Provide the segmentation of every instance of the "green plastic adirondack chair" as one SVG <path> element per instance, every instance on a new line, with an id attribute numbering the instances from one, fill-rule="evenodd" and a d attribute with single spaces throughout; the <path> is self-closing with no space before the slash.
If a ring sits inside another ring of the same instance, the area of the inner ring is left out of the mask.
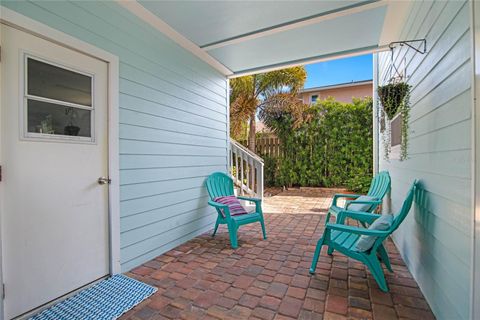
<path id="1" fill-rule="evenodd" d="M 364 211 L 369 212 L 374 212 L 378 206 L 382 203 L 382 200 L 387 193 L 390 189 L 391 184 L 391 180 L 388 171 L 382 171 L 377 174 L 372 180 L 369 190 L 366 195 L 376 200 L 369 201 L 351 200 L 347 200 L 344 207 L 337 206 L 338 199 L 343 198 L 352 198 L 356 199 L 363 195 L 357 194 L 335 194 L 333 198 L 332 204 L 327 214 L 325 224 L 329 222 L 331 215 L 338 216 L 338 213 L 342 211 L 347 209 L 352 204 L 368 204 L 371 206 Z"/>
<path id="2" fill-rule="evenodd" d="M 222 172 L 215 172 L 208 177 L 205 183 L 210 199 L 207 204 L 216 208 L 218 214 L 214 229 L 212 236 L 215 236 L 219 225 L 222 224 L 227 224 L 232 248 L 236 249 L 238 245 L 237 231 L 240 226 L 256 222 L 260 222 L 264 239 L 266 239 L 266 234 L 264 221 L 261 203 L 262 199 L 241 196 L 237 196 L 238 199 L 254 202 L 256 207 L 255 212 L 236 216 L 231 216 L 227 205 L 212 201 L 217 197 L 234 195 L 234 187 L 233 180 L 226 174 Z M 221 210 L 225 213 L 225 218 L 221 215 Z"/>
<path id="3" fill-rule="evenodd" d="M 328 222 L 323 235 L 318 241 L 310 270 L 310 274 L 314 274 L 321 250 L 323 245 L 327 245 L 329 253 L 336 250 L 351 258 L 359 261 L 365 264 L 371 272 L 377 283 L 382 291 L 388 292 L 388 288 L 380 261 L 383 262 L 389 271 L 393 272 L 389 261 L 387 252 L 382 242 L 395 231 L 403 221 L 409 212 L 413 202 L 417 181 L 415 181 L 408 192 L 401 209 L 398 213 L 394 215 L 393 223 L 389 229 L 384 231 L 375 230 L 371 230 L 361 227 L 348 226 L 343 224 L 346 217 L 351 218 L 361 222 L 371 224 L 381 215 L 366 212 L 350 211 L 345 211 L 341 212 L 338 218 L 340 223 L 333 224 Z M 369 251 L 364 252 L 360 252 L 355 249 L 357 241 L 361 235 L 368 235 L 377 236 L 373 246 Z"/>

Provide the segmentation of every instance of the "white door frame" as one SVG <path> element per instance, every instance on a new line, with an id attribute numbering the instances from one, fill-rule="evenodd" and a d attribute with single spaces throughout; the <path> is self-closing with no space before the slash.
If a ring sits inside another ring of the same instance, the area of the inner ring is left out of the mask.
<path id="1" fill-rule="evenodd" d="M 108 171 L 111 182 L 109 186 L 109 230 L 110 274 L 116 274 L 121 272 L 120 261 L 120 227 L 119 174 L 119 133 L 118 129 L 119 123 L 118 112 L 119 90 L 119 58 L 108 52 L 48 26 L 2 6 L 1 9 L 0 22 L 11 26 L 62 46 L 98 59 L 105 61 L 108 65 Z M 3 283 L 3 276 L 2 271 L 3 261 L 0 249 L 0 283 Z M 0 319 L 3 319 L 3 298 L 0 304 Z M 0 211 L 0 225 L 3 212 Z M 2 243 L 2 238 L 0 233 L 0 248 Z M 0 188 L 0 201 L 3 196 Z M 0 152 L 0 165 L 2 157 Z"/>

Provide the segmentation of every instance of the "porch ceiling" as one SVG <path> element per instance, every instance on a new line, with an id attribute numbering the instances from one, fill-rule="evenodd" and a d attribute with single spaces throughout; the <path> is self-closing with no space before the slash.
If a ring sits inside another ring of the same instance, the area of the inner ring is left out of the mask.
<path id="1" fill-rule="evenodd" d="M 402 19 L 403 7 L 409 2 L 376 0 L 282 1 L 164 1 L 139 0 L 136 4 L 170 28 L 194 49 L 199 57 L 215 60 L 217 69 L 224 67 L 222 72 L 230 76 L 241 75 L 284 66 L 294 65 L 336 57 L 340 55 L 351 55 L 375 51 L 387 44 L 387 40 L 395 40 L 395 22 L 384 23 L 394 16 L 397 21 Z"/>

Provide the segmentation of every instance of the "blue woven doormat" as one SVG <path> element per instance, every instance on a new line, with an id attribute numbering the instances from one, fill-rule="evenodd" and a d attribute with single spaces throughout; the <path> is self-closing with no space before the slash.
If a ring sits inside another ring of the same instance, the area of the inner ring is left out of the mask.
<path id="1" fill-rule="evenodd" d="M 158 290 L 146 284 L 123 275 L 115 275 L 79 292 L 73 296 L 56 304 L 36 315 L 30 318 L 30 320 L 88 320 L 92 319 L 99 320 L 109 320 L 116 319 L 150 296 Z"/>

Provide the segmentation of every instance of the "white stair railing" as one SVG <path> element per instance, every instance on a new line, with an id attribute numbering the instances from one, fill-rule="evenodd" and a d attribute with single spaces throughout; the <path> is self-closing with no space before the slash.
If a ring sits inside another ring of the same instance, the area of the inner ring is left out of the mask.
<path id="1" fill-rule="evenodd" d="M 264 184 L 264 160 L 256 154 L 246 148 L 235 140 L 230 139 L 230 172 L 235 184 L 239 189 L 240 195 L 246 195 L 259 198 L 263 198 Z"/>

